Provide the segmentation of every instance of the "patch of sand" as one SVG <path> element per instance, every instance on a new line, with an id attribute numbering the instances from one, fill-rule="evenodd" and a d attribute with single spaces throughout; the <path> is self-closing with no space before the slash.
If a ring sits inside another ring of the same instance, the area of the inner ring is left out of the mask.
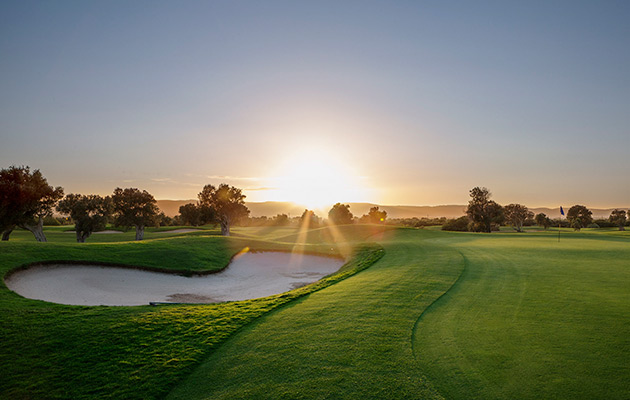
<path id="1" fill-rule="evenodd" d="M 243 300 L 262 297 L 284 292 L 316 281 L 338 270 L 344 262 L 339 259 L 309 255 L 296 256 L 289 253 L 271 252 L 246 253 L 235 258 L 227 268 L 219 273 L 195 277 L 185 277 L 178 275 L 116 267 L 108 267 L 89 265 L 63 265 L 35 266 L 12 274 L 5 281 L 7 287 L 26 298 L 37 299 L 56 303 L 78 305 L 144 305 L 153 302 L 211 303 L 215 302 Z"/>

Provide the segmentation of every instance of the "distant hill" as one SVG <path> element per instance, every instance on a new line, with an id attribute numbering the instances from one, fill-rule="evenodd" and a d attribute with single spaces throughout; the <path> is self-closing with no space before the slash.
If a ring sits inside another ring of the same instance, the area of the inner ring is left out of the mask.
<path id="1" fill-rule="evenodd" d="M 371 207 L 379 206 L 383 210 L 387 211 L 389 218 L 409 218 L 416 217 L 420 218 L 424 217 L 433 218 L 439 217 L 456 218 L 465 215 L 466 205 L 411 206 L 397 205 L 379 205 L 371 203 L 344 203 L 350 205 L 350 211 L 356 216 L 360 216 L 367 213 Z M 278 214 L 286 214 L 292 216 L 300 216 L 307 207 L 289 202 L 279 202 L 269 201 L 267 202 L 245 202 L 253 217 L 265 216 L 272 217 Z M 178 214 L 180 205 L 191 203 L 196 203 L 195 199 L 189 200 L 157 200 L 158 206 L 165 214 L 172 217 Z M 541 207 L 529 209 L 536 214 L 543 212 L 550 218 L 556 218 L 560 216 L 559 208 L 550 208 Z M 593 218 L 607 218 L 614 208 L 601 209 L 589 208 L 593 213 Z M 327 209 L 323 211 L 315 211 L 321 217 L 326 217 Z M 565 214 L 569 207 L 568 205 L 565 209 Z M 621 208 L 627 210 L 630 208 Z"/>

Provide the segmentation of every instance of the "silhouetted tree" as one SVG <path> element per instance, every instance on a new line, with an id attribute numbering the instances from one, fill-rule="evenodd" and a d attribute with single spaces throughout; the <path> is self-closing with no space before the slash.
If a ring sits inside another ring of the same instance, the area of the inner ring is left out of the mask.
<path id="1" fill-rule="evenodd" d="M 329 221 L 333 224 L 339 225 L 346 224 L 351 224 L 353 221 L 353 214 L 349 211 L 350 206 L 339 203 L 337 203 L 329 210 L 328 217 Z"/>
<path id="2" fill-rule="evenodd" d="M 582 205 L 573 205 L 568 211 L 566 215 L 571 227 L 578 231 L 582 228 L 587 226 L 593 222 L 592 213 L 589 209 Z"/>
<path id="3" fill-rule="evenodd" d="M 75 223 L 75 229 L 77 242 L 82 243 L 94 232 L 104 229 L 112 210 L 112 203 L 110 197 L 103 197 L 95 195 L 68 194 L 64 199 L 60 201 L 57 207 L 57 211 L 70 216 Z"/>
<path id="4" fill-rule="evenodd" d="M 383 210 L 379 210 L 379 206 L 375 206 L 370 208 L 369 212 L 361 217 L 360 221 L 364 223 L 371 223 L 375 224 L 384 223 L 387 217 L 387 212 Z"/>
<path id="5" fill-rule="evenodd" d="M 221 227 L 222 235 L 226 236 L 230 236 L 230 226 L 249 215 L 249 211 L 244 202 L 245 195 L 243 195 L 240 189 L 222 183 L 217 189 L 212 185 L 206 185 L 198 196 L 198 204 L 201 208 L 202 218 L 211 219 L 219 223 Z"/>
<path id="6" fill-rule="evenodd" d="M 303 213 L 300 218 L 300 227 L 304 227 L 306 229 L 311 229 L 319 227 L 319 217 L 311 210 L 305 209 Z"/>
<path id="7" fill-rule="evenodd" d="M 548 229 L 552 222 L 550 218 L 549 218 L 543 213 L 538 213 L 540 214 L 536 214 L 535 219 L 536 224 L 544 228 L 545 230 Z"/>
<path id="8" fill-rule="evenodd" d="M 186 225 L 197 226 L 202 225 L 201 210 L 197 205 L 192 203 L 188 203 L 179 207 L 180 218 L 182 223 Z"/>
<path id="9" fill-rule="evenodd" d="M 144 228 L 155 224 L 159 210 L 155 197 L 145 190 L 141 191 L 136 188 L 125 188 L 127 189 L 116 188 L 111 198 L 113 206 L 113 210 L 115 218 L 114 222 L 116 226 L 127 227 L 135 226 L 136 234 L 135 240 L 143 240 Z"/>
<path id="10" fill-rule="evenodd" d="M 504 219 L 502 207 L 498 204 L 490 199 L 491 193 L 485 188 L 476 187 L 470 190 L 470 195 L 471 199 L 469 202 L 466 213 L 471 223 L 470 230 L 478 232 L 485 232 L 490 233 L 492 230 L 493 224 L 500 224 Z"/>
<path id="11" fill-rule="evenodd" d="M 624 231 L 625 229 L 624 227 L 627 220 L 626 215 L 626 210 L 616 209 L 611 212 L 611 213 L 609 217 L 609 222 L 614 223 L 618 226 L 620 231 Z"/>
<path id="12" fill-rule="evenodd" d="M 529 211 L 527 207 L 523 205 L 517 204 L 510 204 L 504 207 L 504 213 L 506 221 L 518 232 L 522 232 L 522 227 L 524 223 L 528 218 L 532 218 L 534 216 L 533 212 Z"/>
<path id="13" fill-rule="evenodd" d="M 17 167 L 13 166 L 0 171 L 0 231 L 2 231 L 2 240 L 8 240 L 11 232 L 17 226 L 31 231 L 38 242 L 47 242 L 43 230 L 43 222 L 45 217 L 52 215 L 53 208 L 59 199 L 63 197 L 63 188 L 50 186 L 39 170 L 30 171 L 29 167 Z"/>
<path id="14" fill-rule="evenodd" d="M 278 226 L 285 226 L 289 225 L 290 221 L 288 215 L 286 214 L 277 214 L 273 219 L 273 225 Z"/>

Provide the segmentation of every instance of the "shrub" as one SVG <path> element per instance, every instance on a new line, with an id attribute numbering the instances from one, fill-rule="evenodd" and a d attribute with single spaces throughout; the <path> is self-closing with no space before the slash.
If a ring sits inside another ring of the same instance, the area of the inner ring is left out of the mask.
<path id="1" fill-rule="evenodd" d="M 449 219 L 443 224 L 441 229 L 447 231 L 468 231 L 469 220 L 467 216 L 463 216 L 456 219 Z"/>

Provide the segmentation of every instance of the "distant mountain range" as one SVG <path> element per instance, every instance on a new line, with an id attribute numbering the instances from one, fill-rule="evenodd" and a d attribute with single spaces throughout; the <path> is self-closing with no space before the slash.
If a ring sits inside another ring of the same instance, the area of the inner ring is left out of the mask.
<path id="1" fill-rule="evenodd" d="M 388 212 L 388 218 L 409 218 L 416 217 L 420 218 L 424 217 L 431 218 L 441 217 L 454 218 L 465 215 L 466 205 L 411 206 L 407 206 L 397 205 L 393 206 L 368 203 L 344 203 L 350 205 L 350 211 L 356 216 L 367 214 L 370 208 L 377 206 Z M 306 207 L 289 202 L 279 202 L 270 201 L 266 202 L 245 202 L 253 217 L 265 216 L 272 217 L 278 214 L 286 214 L 292 217 L 301 215 Z M 157 200 L 158 206 L 165 214 L 172 217 L 178 214 L 180 205 L 197 202 L 192 198 L 191 200 Z M 560 216 L 559 208 L 550 208 L 541 207 L 529 209 L 536 214 L 541 212 L 546 214 L 549 218 L 556 218 Z M 601 209 L 589 208 L 593 213 L 593 218 L 607 218 L 614 208 Z M 314 211 L 321 217 L 326 217 L 327 210 L 321 211 Z M 565 212 L 567 211 L 569 207 L 565 207 Z M 627 210 L 630 208 L 621 208 Z"/>

